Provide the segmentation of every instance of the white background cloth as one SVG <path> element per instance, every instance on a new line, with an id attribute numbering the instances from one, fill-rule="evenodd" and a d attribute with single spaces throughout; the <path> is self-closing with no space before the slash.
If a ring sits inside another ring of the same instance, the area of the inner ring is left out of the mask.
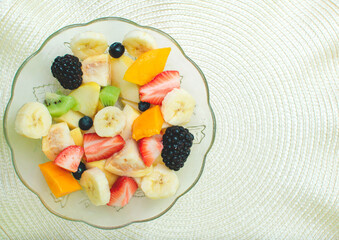
<path id="1" fill-rule="evenodd" d="M 140 24 L 162 29 L 176 39 L 189 57 L 199 65 L 206 76 L 210 89 L 211 103 L 216 115 L 217 131 L 215 143 L 206 160 L 205 170 L 198 184 L 177 202 L 173 208 L 160 218 L 146 223 L 137 223 L 118 230 L 99 230 L 83 223 L 64 220 L 52 214 L 43 206 L 38 197 L 27 189 L 15 174 L 8 149 L 1 128 L 0 141 L 0 239 L 8 239 L 237 239 L 339 239 L 339 211 L 338 207 L 339 185 L 338 127 L 339 71 L 339 2 L 334 0 L 200 0 L 163 1 L 155 0 L 100 0 L 94 1 L 42 0 L 2 0 L 0 4 L 0 109 L 1 118 L 10 95 L 14 74 L 26 57 L 33 53 L 49 35 L 65 25 L 86 22 L 99 17 L 112 16 L 127 18 Z"/>

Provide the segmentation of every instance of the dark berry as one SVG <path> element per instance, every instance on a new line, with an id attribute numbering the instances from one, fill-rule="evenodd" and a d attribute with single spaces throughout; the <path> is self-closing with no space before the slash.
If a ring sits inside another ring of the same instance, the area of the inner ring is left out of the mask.
<path id="1" fill-rule="evenodd" d="M 148 108 L 149 110 L 150 104 L 151 103 L 145 102 L 139 102 L 138 105 L 139 110 L 143 112 L 147 110 Z"/>
<path id="2" fill-rule="evenodd" d="M 72 173 L 75 179 L 80 180 L 82 174 L 86 169 L 86 167 L 84 163 L 80 162 L 78 169 L 76 172 Z"/>
<path id="3" fill-rule="evenodd" d="M 63 88 L 72 90 L 78 88 L 82 83 L 82 77 L 83 73 L 81 67 L 82 65 L 78 58 L 72 55 L 66 54 L 64 57 L 58 56 L 54 61 L 51 67 L 51 70 L 54 77 L 59 81 Z"/>
<path id="4" fill-rule="evenodd" d="M 125 47 L 119 42 L 114 42 L 114 43 L 110 45 L 109 49 L 109 53 L 113 58 L 117 58 L 121 57 L 124 53 L 125 51 Z"/>
<path id="5" fill-rule="evenodd" d="M 85 130 L 87 130 L 91 128 L 93 124 L 93 122 L 91 118 L 87 116 L 82 117 L 79 121 L 79 125 L 80 129 Z"/>
<path id="6" fill-rule="evenodd" d="M 190 149 L 193 143 L 194 137 L 186 128 L 179 126 L 174 126 L 167 128 L 163 137 L 163 149 L 161 155 L 166 166 L 171 169 L 177 171 L 183 167 L 190 153 Z"/>

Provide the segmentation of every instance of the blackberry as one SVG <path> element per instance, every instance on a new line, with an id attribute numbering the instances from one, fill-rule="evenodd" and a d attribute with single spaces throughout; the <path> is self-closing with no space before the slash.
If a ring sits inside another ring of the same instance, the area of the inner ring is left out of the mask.
<path id="1" fill-rule="evenodd" d="M 83 73 L 81 67 L 82 65 L 78 58 L 72 55 L 66 54 L 66 55 L 62 57 L 60 56 L 56 57 L 51 67 L 51 70 L 54 77 L 58 79 L 63 88 L 72 90 L 77 88 L 81 85 L 82 81 L 82 77 Z"/>
<path id="2" fill-rule="evenodd" d="M 174 126 L 167 128 L 163 137 L 163 149 L 161 155 L 166 166 L 171 169 L 177 171 L 184 166 L 184 164 L 190 153 L 190 149 L 193 143 L 194 137 L 187 129 L 181 126 Z"/>

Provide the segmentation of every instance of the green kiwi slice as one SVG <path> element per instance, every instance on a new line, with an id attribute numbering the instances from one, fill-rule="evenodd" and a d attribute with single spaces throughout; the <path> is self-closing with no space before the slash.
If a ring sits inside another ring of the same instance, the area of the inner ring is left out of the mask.
<path id="1" fill-rule="evenodd" d="M 99 98 L 101 102 L 104 107 L 110 106 L 114 106 L 118 99 L 120 94 L 120 88 L 113 86 L 106 86 L 100 91 Z"/>
<path id="2" fill-rule="evenodd" d="M 55 93 L 46 92 L 45 97 L 45 103 L 49 112 L 50 113 L 52 117 L 59 117 L 66 113 L 72 108 L 77 105 L 76 101 L 73 97 Z"/>

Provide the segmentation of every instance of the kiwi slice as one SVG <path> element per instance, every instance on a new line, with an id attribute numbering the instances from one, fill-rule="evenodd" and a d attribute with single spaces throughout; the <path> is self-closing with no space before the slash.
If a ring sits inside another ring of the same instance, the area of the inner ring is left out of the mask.
<path id="1" fill-rule="evenodd" d="M 70 108 L 74 111 L 79 111 L 80 109 L 80 105 L 78 101 L 74 98 L 72 97 L 74 100 L 74 104 L 72 108 Z M 70 95 L 69 97 L 71 97 Z"/>
<path id="2" fill-rule="evenodd" d="M 66 113 L 77 104 L 77 103 L 73 97 L 55 93 L 46 92 L 45 97 L 45 103 L 46 105 L 48 110 L 52 117 L 59 117 Z"/>
<path id="3" fill-rule="evenodd" d="M 113 86 L 106 86 L 100 91 L 99 98 L 101 102 L 104 107 L 109 106 L 114 106 L 118 99 L 120 94 L 120 88 Z"/>
<path id="4" fill-rule="evenodd" d="M 79 111 L 80 109 L 80 105 L 78 101 L 73 97 L 73 98 L 75 102 L 72 108 L 70 109 L 74 111 Z M 59 89 L 58 91 L 57 89 L 56 94 L 63 96 L 65 96 Z"/>

